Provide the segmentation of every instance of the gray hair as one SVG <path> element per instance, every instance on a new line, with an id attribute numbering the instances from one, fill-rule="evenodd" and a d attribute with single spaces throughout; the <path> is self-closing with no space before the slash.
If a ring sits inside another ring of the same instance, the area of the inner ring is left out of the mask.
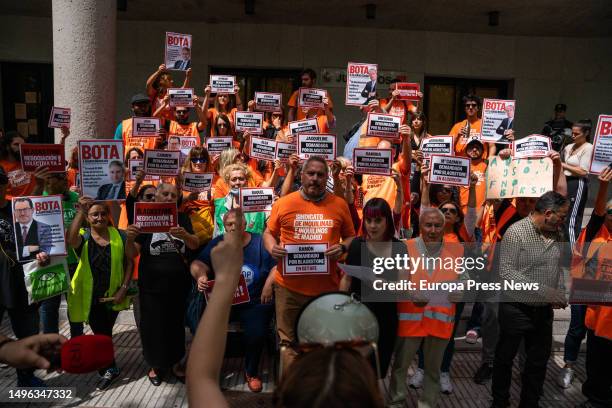
<path id="1" fill-rule="evenodd" d="M 423 219 L 426 215 L 433 214 L 437 215 L 444 222 L 445 222 L 445 218 L 444 214 L 440 209 L 433 207 L 425 207 L 421 209 L 419 217 L 419 223 L 421 223 Z"/>

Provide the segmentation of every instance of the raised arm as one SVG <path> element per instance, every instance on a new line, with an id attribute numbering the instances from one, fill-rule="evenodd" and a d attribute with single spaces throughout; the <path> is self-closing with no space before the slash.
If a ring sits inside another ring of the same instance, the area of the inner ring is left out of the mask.
<path id="1" fill-rule="evenodd" d="M 146 87 L 147 95 L 150 97 L 154 97 L 157 91 L 156 90 L 153 86 L 156 80 L 166 69 L 166 68 L 165 64 L 161 64 L 158 68 L 154 73 L 150 75 L 146 82 Z"/>

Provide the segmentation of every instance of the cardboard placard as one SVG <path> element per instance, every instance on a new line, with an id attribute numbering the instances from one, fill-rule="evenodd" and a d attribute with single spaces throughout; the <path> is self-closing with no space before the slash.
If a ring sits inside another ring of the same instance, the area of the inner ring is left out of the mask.
<path id="1" fill-rule="evenodd" d="M 179 174 L 180 164 L 180 151 L 156 150 L 151 150 L 147 149 L 144 153 L 144 170 L 146 174 L 165 176 L 175 176 Z"/>
<path id="2" fill-rule="evenodd" d="M 166 91 L 170 98 L 169 103 L 170 107 L 194 107 L 195 105 L 193 99 L 194 92 L 192 88 L 170 88 Z"/>
<path id="3" fill-rule="evenodd" d="M 296 136 L 301 133 L 319 133 L 318 123 L 316 117 L 311 119 L 306 119 L 298 121 L 294 121 L 287 123 L 292 136 Z"/>
<path id="4" fill-rule="evenodd" d="M 253 134 L 263 134 L 263 113 L 259 112 L 237 111 L 235 115 L 235 128 L 236 132 L 243 132 L 248 131 Z"/>
<path id="5" fill-rule="evenodd" d="M 513 159 L 501 160 L 498 156 L 494 156 L 489 162 L 486 173 L 487 189 L 486 199 L 499 199 L 519 197 L 539 197 L 546 192 L 553 190 L 553 166 L 552 161 L 549 157 L 533 159 Z"/>
<path id="6" fill-rule="evenodd" d="M 276 157 L 274 158 L 281 160 L 281 162 L 286 162 L 292 154 L 297 154 L 297 147 L 295 143 L 288 143 L 279 141 L 276 145 Z"/>
<path id="7" fill-rule="evenodd" d="M 329 274 L 329 266 L 328 259 L 325 253 L 329 245 L 325 243 L 306 243 L 302 244 L 285 244 L 284 247 L 288 254 L 283 259 L 283 276 L 314 275 L 325 275 Z"/>
<path id="8" fill-rule="evenodd" d="M 327 91 L 322 89 L 300 87 L 299 90 L 297 103 L 299 108 L 314 108 L 323 109 L 324 105 L 323 98 L 327 98 Z"/>
<path id="9" fill-rule="evenodd" d="M 250 153 L 250 157 L 265 160 L 274 161 L 276 157 L 276 143 L 273 139 L 268 139 L 255 137 L 251 137 Z"/>
<path id="10" fill-rule="evenodd" d="M 182 70 L 184 71 L 191 67 L 191 60 L 192 38 L 191 34 L 183 34 L 168 32 L 166 32 L 165 45 L 165 64 L 167 69 L 174 70 Z"/>
<path id="11" fill-rule="evenodd" d="M 132 137 L 158 137 L 158 132 L 161 127 L 161 123 L 159 118 L 149 117 L 133 117 L 132 120 Z"/>
<path id="12" fill-rule="evenodd" d="M 244 275 L 240 275 L 238 286 L 237 288 L 232 301 L 232 305 L 237 305 L 250 302 L 250 296 L 248 291 L 248 287 Z M 207 283 L 208 287 L 204 289 L 204 294 L 207 304 L 214 288 L 215 280 L 209 280 Z"/>
<path id="13" fill-rule="evenodd" d="M 272 112 L 278 112 L 282 111 L 282 93 L 255 92 L 254 101 L 255 99 L 255 108 L 257 111 Z"/>
<path id="14" fill-rule="evenodd" d="M 392 149 L 362 148 L 355 148 L 353 151 L 353 166 L 356 174 L 362 174 L 383 175 L 388 176 L 392 175 L 393 153 Z"/>
<path id="15" fill-rule="evenodd" d="M 336 138 L 334 135 L 322 134 L 299 134 L 297 146 L 299 158 L 305 160 L 312 156 L 318 156 L 323 157 L 326 161 L 331 161 L 335 160 L 336 154 Z"/>
<path id="16" fill-rule="evenodd" d="M 26 172 L 33 172 L 39 167 L 43 166 L 48 167 L 50 172 L 66 172 L 65 152 L 65 148 L 63 145 L 53 144 L 33 144 L 23 143 L 19 145 L 20 149 L 20 156 L 22 169 Z"/>
<path id="17" fill-rule="evenodd" d="M 514 124 L 515 106 L 515 100 L 510 100 L 484 99 L 483 106 L 481 136 L 481 141 L 509 144 L 511 141 L 504 136 L 504 131 L 513 129 Z"/>
<path id="18" fill-rule="evenodd" d="M 346 96 L 346 105 L 359 106 L 366 104 L 372 99 L 376 97 L 377 88 L 382 84 L 378 84 L 377 71 L 377 64 L 359 63 L 349 62 L 347 67 Z"/>
<path id="19" fill-rule="evenodd" d="M 401 124 L 402 117 L 398 116 L 384 114 L 368 113 L 367 136 L 380 137 L 390 139 L 399 139 L 399 128 Z"/>
<path id="20" fill-rule="evenodd" d="M 78 142 L 79 150 L 79 167 L 82 185 L 82 195 L 92 197 L 96 200 L 124 200 L 126 197 L 125 185 L 124 150 L 123 141 L 119 140 L 112 140 L 97 139 L 93 140 L 81 140 Z"/>
<path id="21" fill-rule="evenodd" d="M 426 138 L 422 139 L 421 144 L 419 149 L 423 154 L 423 158 L 429 158 L 433 155 L 454 156 L 454 145 L 452 136 L 433 136 Z"/>
<path id="22" fill-rule="evenodd" d="M 612 161 L 612 115 L 599 115 L 597 126 L 593 143 L 593 152 L 589 172 L 592 174 L 600 174 Z"/>
<path id="23" fill-rule="evenodd" d="M 71 108 L 63 108 L 54 106 L 51 110 L 48 126 L 50 128 L 60 128 L 64 126 L 70 129 L 71 112 Z"/>
<path id="24" fill-rule="evenodd" d="M 184 191 L 198 193 L 209 191 L 211 188 L 215 173 L 203 173 L 183 172 L 183 183 L 182 188 Z"/>
<path id="25" fill-rule="evenodd" d="M 451 156 L 432 155 L 430 158 L 430 165 L 429 182 L 433 184 L 446 184 L 462 186 L 469 186 L 470 176 L 470 158 Z"/>
<path id="26" fill-rule="evenodd" d="M 128 181 L 136 181 L 136 172 L 144 170 L 144 159 L 130 159 L 128 162 Z M 158 181 L 161 179 L 160 176 L 151 175 L 149 174 L 145 174 L 144 181 Z"/>
<path id="27" fill-rule="evenodd" d="M 38 253 L 44 252 L 51 256 L 67 255 L 65 237 L 64 220 L 61 195 L 13 197 L 11 202 L 12 208 L 17 259 L 21 262 L 35 260 Z"/>
<path id="28" fill-rule="evenodd" d="M 141 202 L 136 202 L 134 205 L 134 225 L 138 226 L 142 233 L 168 233 L 170 228 L 178 226 L 178 215 L 176 203 Z"/>
<path id="29" fill-rule="evenodd" d="M 264 188 L 257 187 L 253 188 L 240 188 L 239 202 L 243 212 L 255 212 L 270 211 L 274 200 L 274 188 L 268 187 Z"/>
<path id="30" fill-rule="evenodd" d="M 399 96 L 395 99 L 400 100 L 412 101 L 416 102 L 421 100 L 419 95 L 420 89 L 420 83 L 407 83 L 399 82 L 395 84 L 395 89 L 399 90 L 400 92 Z"/>
<path id="31" fill-rule="evenodd" d="M 233 94 L 235 93 L 236 77 L 228 75 L 210 75 L 210 80 L 209 84 L 210 84 L 212 93 L 220 93 Z"/>
<path id="32" fill-rule="evenodd" d="M 232 148 L 232 141 L 233 141 L 232 137 L 212 137 L 206 139 L 206 147 L 210 155 L 213 157 L 220 155 L 222 151 L 227 149 Z"/>
<path id="33" fill-rule="evenodd" d="M 512 158 L 529 158 L 546 157 L 551 149 L 550 137 L 534 134 L 515 141 L 512 144 Z"/>

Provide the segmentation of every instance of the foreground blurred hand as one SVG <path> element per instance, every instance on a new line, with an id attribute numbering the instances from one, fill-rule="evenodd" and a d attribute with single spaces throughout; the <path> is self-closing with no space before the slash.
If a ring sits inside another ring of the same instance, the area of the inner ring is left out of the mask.
<path id="1" fill-rule="evenodd" d="M 0 362 L 7 364 L 15 368 L 20 369 L 34 368 L 41 369 L 49 369 L 51 366 L 49 359 L 54 355 L 60 354 L 61 349 L 61 345 L 67 341 L 65 337 L 58 334 L 38 334 L 20 340 L 10 341 L 0 347 Z M 0 342 L 9 339 L 0 335 Z"/>

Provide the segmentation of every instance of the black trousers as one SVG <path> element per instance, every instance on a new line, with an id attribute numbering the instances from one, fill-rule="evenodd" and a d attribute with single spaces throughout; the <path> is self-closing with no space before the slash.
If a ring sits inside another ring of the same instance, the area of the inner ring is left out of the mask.
<path id="1" fill-rule="evenodd" d="M 551 353 L 552 341 L 553 310 L 551 306 L 536 307 L 518 303 L 500 303 L 498 319 L 500 332 L 495 354 L 492 383 L 493 407 L 505 407 L 509 405 L 513 361 L 523 339 L 525 344 L 526 361 L 522 375 L 522 384 L 519 408 L 523 407 L 528 408 L 537 407 L 542 392 L 546 374 L 547 364 Z"/>
<path id="2" fill-rule="evenodd" d="M 610 368 L 612 365 L 612 340 L 595 335 L 594 331 L 589 329 L 587 333 L 586 370 L 587 377 L 582 387 L 582 392 L 595 407 L 612 407 L 612 375 L 610 375 Z"/>

